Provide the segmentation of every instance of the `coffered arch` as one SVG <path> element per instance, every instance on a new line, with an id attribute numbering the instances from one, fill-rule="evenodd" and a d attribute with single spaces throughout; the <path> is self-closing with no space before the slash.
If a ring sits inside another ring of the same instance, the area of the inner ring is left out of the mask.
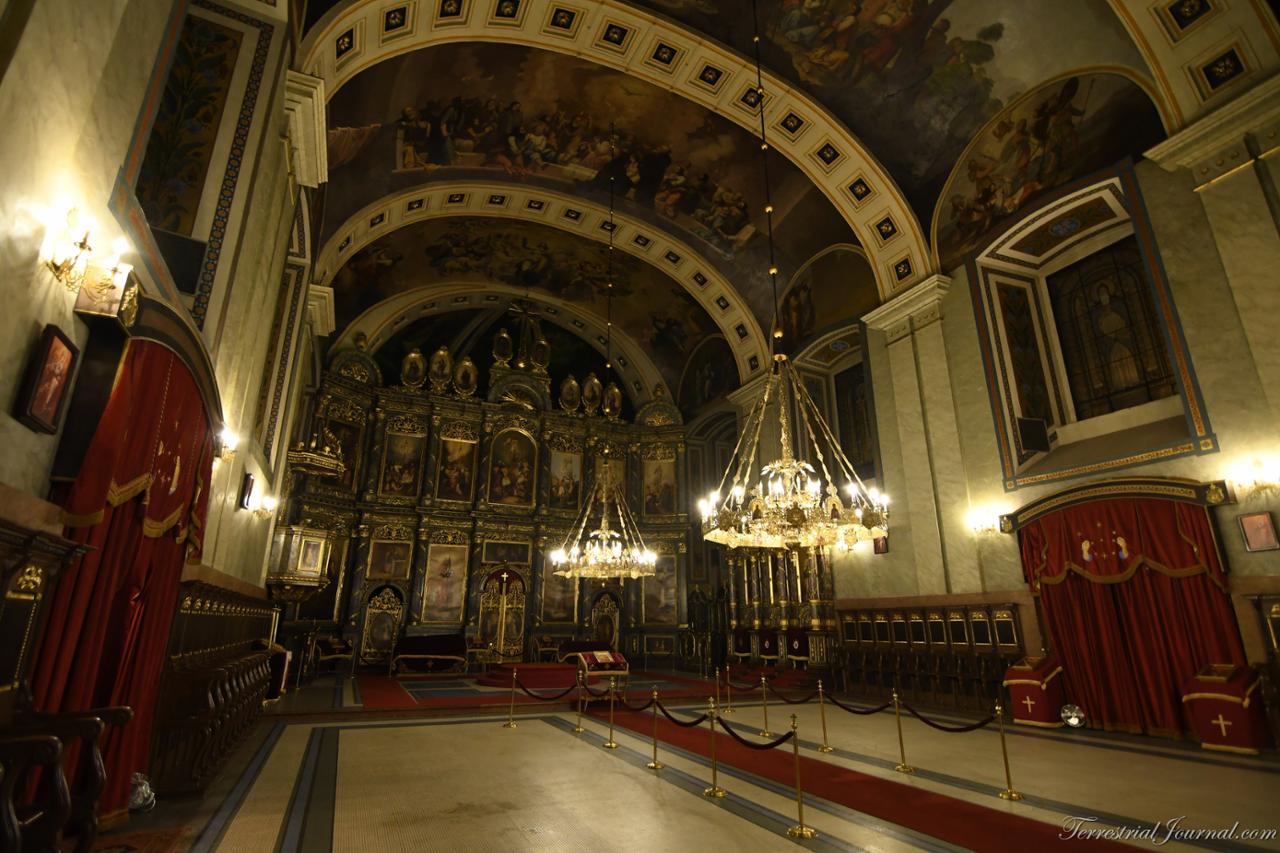
<path id="1" fill-rule="evenodd" d="M 525 0 L 500 6 L 493 0 L 406 0 L 395 3 L 349 0 L 326 15 L 303 42 L 300 67 L 323 80 L 329 98 L 360 72 L 385 60 L 426 47 L 459 42 L 502 42 L 558 52 L 619 70 L 688 99 L 753 132 L 758 132 L 762 107 L 773 146 L 822 191 L 866 247 L 882 299 L 904 289 L 931 272 L 926 234 L 891 176 L 841 122 L 816 101 L 773 74 L 765 74 L 763 105 L 756 92 L 754 65 L 743 56 L 684 27 L 613 0 Z"/>
<path id="2" fill-rule="evenodd" d="M 596 243 L 608 243 L 608 208 L 583 198 L 550 190 L 496 182 L 447 182 L 415 188 L 382 198 L 349 217 L 317 253 L 316 281 L 330 286 L 341 267 L 360 250 L 408 225 L 433 219 L 475 217 L 512 219 L 538 223 Z M 636 258 L 679 285 L 703 309 L 731 344 L 740 379 L 746 381 L 768 364 L 768 342 L 762 327 L 739 292 L 712 261 L 669 233 L 649 223 L 614 212 L 614 243 L 618 250 Z"/>

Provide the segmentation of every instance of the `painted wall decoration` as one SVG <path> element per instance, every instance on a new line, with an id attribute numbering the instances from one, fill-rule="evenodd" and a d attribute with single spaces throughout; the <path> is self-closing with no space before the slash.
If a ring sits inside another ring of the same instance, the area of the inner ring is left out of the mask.
<path id="1" fill-rule="evenodd" d="M 732 351 L 722 335 L 713 335 L 701 342 L 686 363 L 679 387 L 677 403 L 687 421 L 706 405 L 722 398 L 729 391 L 738 387 L 738 372 Z"/>
<path id="2" fill-rule="evenodd" d="M 362 428 L 358 425 L 331 419 L 329 423 L 329 430 L 338 441 L 344 466 L 343 473 L 336 478 L 343 487 L 350 488 L 355 484 L 361 457 L 361 450 Z"/>
<path id="3" fill-rule="evenodd" d="M 860 363 L 838 373 L 834 376 L 837 429 L 841 447 L 861 478 L 866 479 L 875 477 L 875 448 L 872 424 L 873 414 L 870 402 L 865 366 Z"/>
<path id="4" fill-rule="evenodd" d="M 677 568 L 676 557 L 672 555 L 660 555 L 657 560 L 655 576 L 643 578 L 643 623 L 655 625 L 676 625 L 678 620 L 677 595 Z"/>
<path id="5" fill-rule="evenodd" d="M 583 240 L 558 229 L 532 222 L 490 218 L 426 220 L 406 227 L 363 250 L 343 267 L 333 281 L 339 329 L 364 310 L 388 297 L 419 287 L 446 282 L 500 283 L 529 288 L 573 302 L 604 320 L 606 313 L 607 245 Z M 625 253 L 615 252 L 613 323 L 647 351 L 671 388 L 677 388 L 686 359 L 700 340 L 719 330 L 706 312 L 679 284 L 648 264 Z"/>
<path id="6" fill-rule="evenodd" d="M 493 503 L 520 506 L 533 506 L 535 493 L 537 458 L 535 445 L 531 437 L 517 430 L 509 429 L 498 434 L 493 441 L 488 494 L 488 502 Z"/>
<path id="7" fill-rule="evenodd" d="M 440 443 L 440 459 L 438 465 L 436 496 L 439 500 L 470 502 L 473 496 L 477 443 L 452 439 L 442 439 Z"/>
<path id="8" fill-rule="evenodd" d="M 140 171 L 135 193 L 151 226 L 191 237 L 217 135 L 228 97 L 232 76 L 242 45 L 243 33 L 191 13 L 186 17 Z"/>
<path id="9" fill-rule="evenodd" d="M 429 545 L 426 561 L 423 610 L 419 620 L 426 623 L 461 624 L 463 617 L 467 578 L 468 554 L 469 546 L 464 544 L 449 544 L 433 543 Z"/>
<path id="10" fill-rule="evenodd" d="M 421 475 L 423 452 L 426 440 L 424 436 L 387 433 L 379 489 L 380 494 L 398 497 L 417 497 Z"/>
<path id="11" fill-rule="evenodd" d="M 797 353 L 817 335 L 855 322 L 879 304 L 874 273 L 862 252 L 853 247 L 835 247 L 812 258 L 788 284 L 781 297 L 779 311 L 784 347 L 788 352 Z"/>
<path id="12" fill-rule="evenodd" d="M 990 0 L 759 0 L 764 65 L 807 91 L 836 114 L 888 169 L 923 222 L 927 223 L 943 182 L 965 147 L 984 124 L 1019 95 L 1052 77 L 1087 66 L 1125 66 L 1145 72 L 1144 61 L 1106 0 L 1073 0 L 1061 3 Z M 637 0 L 641 4 L 693 26 L 751 56 L 752 15 L 737 13 L 736 4 L 725 0 Z"/>
<path id="13" fill-rule="evenodd" d="M 550 479 L 549 504 L 551 508 L 577 511 L 582 494 L 582 457 L 581 453 L 552 450 L 550 454 Z"/>
<path id="14" fill-rule="evenodd" d="M 646 459 L 643 463 L 643 509 L 646 516 L 672 515 L 676 512 L 677 502 L 676 498 L 677 492 L 676 467 L 674 459 Z"/>
<path id="15" fill-rule="evenodd" d="M 326 220 L 332 228 L 377 197 L 425 182 L 466 177 L 503 178 L 555 187 L 607 203 L 611 177 L 620 209 L 674 230 L 698 249 L 734 265 L 735 279 L 759 314 L 767 309 L 769 285 L 764 269 L 763 184 L 756 179 L 761 154 L 752 132 L 684 98 L 620 72 L 564 54 L 507 44 L 459 43 L 411 52 L 363 71 L 335 93 L 329 104 L 330 178 L 326 198 Z M 793 165 L 775 157 L 772 168 L 775 233 L 783 268 L 791 268 L 826 244 L 850 240 L 850 230 L 822 193 Z"/>
<path id="16" fill-rule="evenodd" d="M 412 554 L 412 543 L 400 541 L 378 541 L 374 540 L 370 546 L 367 570 L 367 578 L 396 579 L 407 579 L 410 574 L 410 562 Z"/>
<path id="17" fill-rule="evenodd" d="M 1108 73 L 1094 73 L 1051 81 L 1019 100 L 982 131 L 957 165 L 947 184 L 936 214 L 936 239 L 944 270 L 955 268 L 996 224 L 1017 213 L 1040 194 L 1148 148 L 1164 136 L 1159 116 L 1145 91 L 1125 76 Z"/>
<path id="18" fill-rule="evenodd" d="M 529 565 L 531 561 L 531 548 L 529 542 L 487 541 L 483 545 L 482 562 L 487 563 L 510 563 L 522 565 Z"/>
<path id="19" fill-rule="evenodd" d="M 576 623 L 577 617 L 578 580 L 558 576 L 553 573 L 549 563 L 544 563 L 543 572 L 541 618 L 544 623 Z"/>

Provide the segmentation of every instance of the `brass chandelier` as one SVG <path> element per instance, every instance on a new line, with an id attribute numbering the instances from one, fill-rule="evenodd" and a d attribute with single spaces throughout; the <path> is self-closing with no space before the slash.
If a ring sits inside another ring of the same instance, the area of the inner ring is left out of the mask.
<path id="1" fill-rule="evenodd" d="M 752 2 L 755 33 L 753 37 L 765 201 L 770 275 L 774 305 L 774 321 L 771 337 L 772 369 L 745 420 L 739 440 L 718 488 L 699 501 L 704 539 L 731 548 L 779 549 L 829 547 L 845 550 L 857 542 L 887 536 L 888 498 L 863 484 L 808 391 L 804 387 L 786 355 L 776 351 L 783 336 L 780 324 L 767 139 L 758 19 Z M 760 436 L 767 416 L 775 409 L 780 430 L 780 456 L 760 467 L 758 479 L 754 473 L 758 458 L 765 458 Z M 802 429 L 822 472 L 820 477 L 812 463 L 795 457 L 789 412 L 795 412 L 797 437 Z M 844 479 L 844 496 L 836 484 L 837 476 Z M 827 447 L 832 465 L 822 450 Z"/>
<path id="2" fill-rule="evenodd" d="M 613 469 L 606 446 L 604 463 L 572 532 L 562 546 L 550 554 L 556 575 L 573 579 L 641 578 L 656 575 L 656 554 L 645 546 L 634 515 L 627 504 L 623 488 L 613 479 Z M 606 371 L 612 368 L 611 355 L 614 234 L 614 177 L 611 172 L 610 181 L 606 291 L 607 301 L 606 326 Z M 598 505 L 599 525 L 587 533 L 587 526 L 596 513 Z M 611 506 L 615 511 L 617 526 L 611 524 Z M 611 125 L 610 134 L 612 148 L 613 130 Z"/>

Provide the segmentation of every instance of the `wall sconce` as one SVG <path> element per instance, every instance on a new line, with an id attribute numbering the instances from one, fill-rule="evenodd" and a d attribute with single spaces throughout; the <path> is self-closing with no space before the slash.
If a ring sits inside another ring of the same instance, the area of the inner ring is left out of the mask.
<path id="1" fill-rule="evenodd" d="M 1233 465 L 1228 478 L 1235 492 L 1242 498 L 1274 494 L 1280 491 L 1280 461 L 1273 457 L 1256 457 L 1246 462 L 1242 460 Z"/>
<path id="2" fill-rule="evenodd" d="M 976 507 L 970 509 L 967 515 L 966 522 L 975 536 L 985 536 L 996 535 L 1001 532 L 1001 513 L 989 507 L 980 508 Z"/>
<path id="3" fill-rule="evenodd" d="M 268 495 L 263 495 L 258 501 L 253 510 L 254 515 L 261 519 L 269 519 L 275 512 L 278 507 L 278 500 L 274 496 Z"/>
<path id="4" fill-rule="evenodd" d="M 90 243 L 91 227 L 86 226 L 82 228 L 78 225 L 78 212 L 73 209 L 68 212 L 65 229 L 49 243 L 46 262 L 54 277 L 72 292 L 77 291 L 85 279 L 92 250 Z"/>
<path id="5" fill-rule="evenodd" d="M 239 441 L 239 435 L 225 425 L 219 433 L 219 453 L 218 458 L 224 461 L 229 461 L 234 457 Z"/>

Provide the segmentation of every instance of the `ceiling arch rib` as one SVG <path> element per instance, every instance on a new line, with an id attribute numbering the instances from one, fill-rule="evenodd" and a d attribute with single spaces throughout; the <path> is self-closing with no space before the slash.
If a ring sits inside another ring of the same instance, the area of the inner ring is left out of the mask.
<path id="1" fill-rule="evenodd" d="M 612 0 L 525 0 L 515 5 L 515 17 L 502 17 L 494 0 L 458 0 L 455 14 L 447 14 L 445 1 L 406 0 L 392 5 L 371 0 L 353 0 L 332 10 L 303 42 L 301 66 L 324 81 L 329 98 L 361 71 L 389 58 L 434 45 L 472 41 L 518 44 L 571 55 L 630 74 L 695 102 L 753 132 L 758 132 L 761 102 L 755 92 L 755 66 L 743 56 L 684 27 Z M 881 297 L 887 299 L 933 272 L 925 232 L 890 175 L 840 121 L 814 100 L 776 76 L 765 73 L 763 108 L 772 146 L 818 186 L 852 228 L 871 259 Z M 389 16 L 396 8 L 405 10 L 401 16 Z"/>
<path id="2" fill-rule="evenodd" d="M 597 243 L 608 244 L 608 208 L 577 196 L 550 190 L 495 182 L 450 182 L 411 189 L 385 197 L 350 216 L 317 253 L 316 280 L 328 287 L 347 260 L 368 245 L 406 226 L 431 219 L 473 217 L 506 218 L 538 223 Z M 615 248 L 640 260 L 677 284 L 702 307 L 731 344 L 740 379 L 745 382 L 768 364 L 768 340 L 745 300 L 711 261 L 684 242 L 646 222 L 615 212 L 613 217 Z"/>
<path id="3" fill-rule="evenodd" d="M 606 328 L 600 320 L 571 301 L 540 293 L 532 297 L 524 288 L 497 282 L 485 285 L 481 293 L 473 282 L 443 283 L 417 288 L 386 299 L 363 312 L 340 334 L 333 347 L 334 351 L 354 347 L 358 334 L 367 335 L 367 348 L 375 353 L 409 324 L 422 318 L 461 311 L 505 308 L 513 299 L 526 299 L 535 304 L 543 319 L 565 329 L 604 356 Z M 652 399 L 655 386 L 669 384 L 644 347 L 628 334 L 615 327 L 612 335 L 615 369 L 627 385 L 627 394 L 637 407 Z M 481 369 L 488 367 L 480 362 Z"/>

